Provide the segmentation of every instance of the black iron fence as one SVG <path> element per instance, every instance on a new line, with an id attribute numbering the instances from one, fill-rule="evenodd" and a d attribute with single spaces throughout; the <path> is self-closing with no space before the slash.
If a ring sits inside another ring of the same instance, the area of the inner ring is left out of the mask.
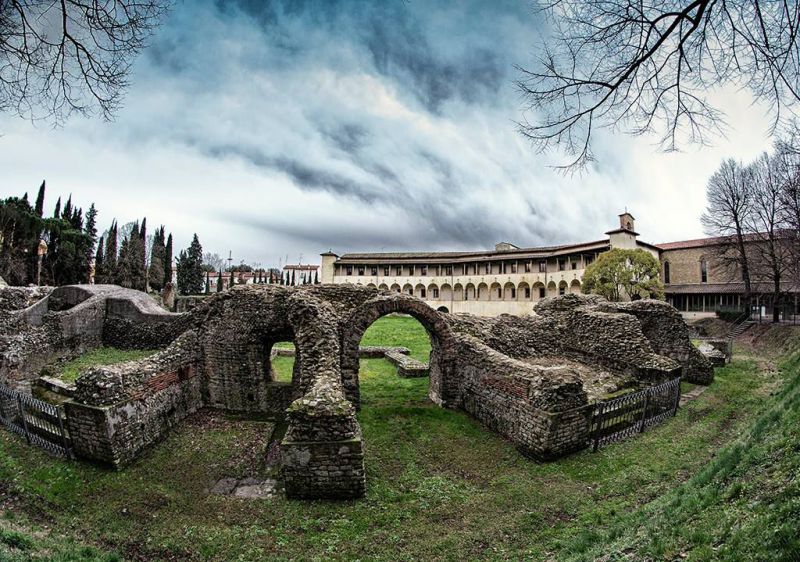
<path id="1" fill-rule="evenodd" d="M 673 380 L 638 391 L 597 403 L 593 412 L 590 429 L 590 438 L 592 449 L 596 451 L 600 447 L 629 437 L 642 432 L 646 429 L 660 423 L 666 419 L 675 415 L 680 399 L 680 377 Z"/>
<path id="2" fill-rule="evenodd" d="M 63 408 L 37 399 L 31 396 L 4 386 L 0 384 L 0 424 L 12 431 L 21 435 L 31 444 L 39 447 L 50 453 L 67 458 L 72 458 L 70 437 L 65 427 L 65 417 Z"/>

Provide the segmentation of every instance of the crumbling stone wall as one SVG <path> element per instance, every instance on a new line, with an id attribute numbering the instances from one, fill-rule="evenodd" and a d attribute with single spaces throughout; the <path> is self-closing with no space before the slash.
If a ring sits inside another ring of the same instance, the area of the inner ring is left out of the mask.
<path id="1" fill-rule="evenodd" d="M 621 305 L 609 303 L 598 297 L 572 295 L 539 301 L 532 316 L 484 318 L 461 314 L 440 314 L 412 296 L 349 285 L 291 286 L 240 286 L 202 300 L 186 315 L 164 312 L 146 295 L 113 287 L 59 289 L 17 316 L 27 338 L 39 330 L 62 346 L 73 336 L 72 345 L 94 345 L 104 342 L 133 347 L 164 347 L 163 351 L 143 361 L 90 370 L 79 377 L 72 401 L 67 403 L 68 421 L 79 455 L 120 466 L 136 458 L 144 448 L 162 438 L 169 428 L 199 407 L 210 406 L 238 412 L 286 415 L 289 425 L 281 448 L 286 495 L 301 498 L 345 498 L 362 496 L 366 488 L 361 431 L 356 414 L 360 399 L 358 379 L 359 343 L 368 326 L 384 314 L 405 313 L 417 318 L 431 336 L 429 397 L 444 407 L 463 409 L 491 429 L 511 439 L 528 456 L 550 460 L 587 446 L 591 408 L 582 376 L 594 367 L 622 374 L 644 386 L 686 373 L 709 382 L 705 360 L 695 355 L 679 316 L 667 305 L 645 301 Z M 269 363 L 274 343 L 293 340 L 296 351 L 292 383 L 277 383 Z"/>
<path id="2" fill-rule="evenodd" d="M 16 386 L 23 385 L 38 377 L 42 368 L 51 363 L 70 359 L 105 344 L 126 348 L 164 348 L 188 327 L 189 318 L 168 313 L 162 309 L 146 294 L 112 285 L 81 285 L 60 287 L 54 290 L 34 291 L 45 296 L 27 307 L 0 313 L 2 332 L 0 338 L 0 383 Z M 8 303 L 10 299 L 5 293 L 14 294 L 18 289 L 7 288 L 0 291 Z M 21 302 L 20 297 L 13 297 L 17 302 Z"/>

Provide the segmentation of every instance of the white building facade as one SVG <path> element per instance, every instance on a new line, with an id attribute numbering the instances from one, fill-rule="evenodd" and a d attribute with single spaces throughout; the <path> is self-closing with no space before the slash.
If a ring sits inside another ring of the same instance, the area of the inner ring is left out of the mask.
<path id="1" fill-rule="evenodd" d="M 463 252 L 354 253 L 339 256 L 332 252 L 323 253 L 319 280 L 323 283 L 353 283 L 417 296 L 436 309 L 448 312 L 465 312 L 486 317 L 505 313 L 518 315 L 530 313 L 534 304 L 543 298 L 572 293 L 580 293 L 585 269 L 601 253 L 613 248 L 642 248 L 659 258 L 659 247 L 639 241 L 632 215 L 626 212 L 620 215 L 619 227 L 606 233 L 608 238 L 591 242 L 539 248 L 520 248 L 508 243 L 498 243 L 493 251 Z"/>

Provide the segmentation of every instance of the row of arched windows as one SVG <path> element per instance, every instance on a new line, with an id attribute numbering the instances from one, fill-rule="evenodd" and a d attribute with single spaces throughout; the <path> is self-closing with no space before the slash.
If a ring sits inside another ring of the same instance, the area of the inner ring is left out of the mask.
<path id="1" fill-rule="evenodd" d="M 548 297 L 581 292 L 581 282 L 576 279 L 569 283 L 562 281 L 558 284 L 552 281 L 546 286 L 542 283 L 529 284 L 525 282 L 517 284 L 509 282 L 504 285 L 497 283 L 488 284 L 482 283 L 476 285 L 470 282 L 465 285 L 458 283 L 453 285 L 445 284 L 441 285 L 433 284 L 428 285 L 418 284 L 414 286 L 407 283 L 402 286 L 395 284 L 388 286 L 384 284 L 377 285 L 369 284 L 370 287 L 416 296 L 425 300 L 438 301 L 535 301 Z"/>

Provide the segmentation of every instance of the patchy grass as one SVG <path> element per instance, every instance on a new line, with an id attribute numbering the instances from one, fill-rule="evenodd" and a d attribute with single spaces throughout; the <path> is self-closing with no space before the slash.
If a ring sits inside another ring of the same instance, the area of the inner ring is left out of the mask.
<path id="1" fill-rule="evenodd" d="M 376 320 L 367 330 L 362 338 L 361 345 L 370 346 L 396 346 L 409 348 L 411 357 L 428 363 L 431 347 L 429 336 L 421 324 L 410 316 L 400 315 L 389 315 Z M 273 357 L 272 362 L 272 367 L 275 374 L 275 380 L 283 382 L 291 382 L 294 357 Z M 384 371 L 388 368 L 395 369 L 383 360 L 369 360 L 367 369 L 380 369 Z M 275 344 L 275 348 L 291 349 L 295 345 L 290 342 L 280 342 Z M 362 376 L 368 374 L 363 371 L 365 364 L 362 360 Z M 378 366 L 380 362 L 386 363 L 386 365 Z"/>
<path id="2" fill-rule="evenodd" d="M 74 382 L 79 376 L 81 371 L 91 367 L 111 365 L 134 360 L 139 360 L 149 356 L 157 352 L 159 350 L 126 350 L 109 347 L 102 347 L 90 351 L 64 364 L 61 371 L 60 378 L 67 382 Z"/>
<path id="3" fill-rule="evenodd" d="M 782 560 L 770 551 L 789 541 L 797 521 L 798 406 L 785 392 L 774 398 L 767 393 L 791 372 L 796 379 L 797 365 L 781 372 L 760 370 L 756 358 L 744 357 L 717 371 L 717 380 L 705 393 L 680 410 L 675 418 L 631 440 L 543 465 L 523 458 L 509 442 L 481 427 L 464 413 L 439 408 L 427 400 L 428 379 L 401 379 L 384 359 L 361 360 L 360 378 L 363 403 L 359 416 L 364 435 L 368 490 L 366 499 L 345 502 L 269 500 L 256 501 L 209 495 L 207 490 L 219 477 L 263 474 L 271 469 L 266 465 L 267 425 L 232 420 L 208 411 L 191 417 L 130 468 L 117 472 L 81 463 L 64 463 L 26 446 L 23 440 L 0 431 L 0 493 L 15 498 L 11 511 L 33 529 L 49 528 L 44 538 L 32 537 L 33 550 L 65 545 L 76 539 L 133 560 L 472 560 L 476 559 L 589 560 L 614 552 L 603 560 L 675 559 L 684 553 L 692 560 Z M 377 333 L 366 333 L 363 344 L 407 345 L 418 359 L 426 360 L 430 348 L 424 330 L 409 317 L 390 317 L 375 323 Z M 734 454 L 718 451 L 741 436 L 744 440 Z"/>

